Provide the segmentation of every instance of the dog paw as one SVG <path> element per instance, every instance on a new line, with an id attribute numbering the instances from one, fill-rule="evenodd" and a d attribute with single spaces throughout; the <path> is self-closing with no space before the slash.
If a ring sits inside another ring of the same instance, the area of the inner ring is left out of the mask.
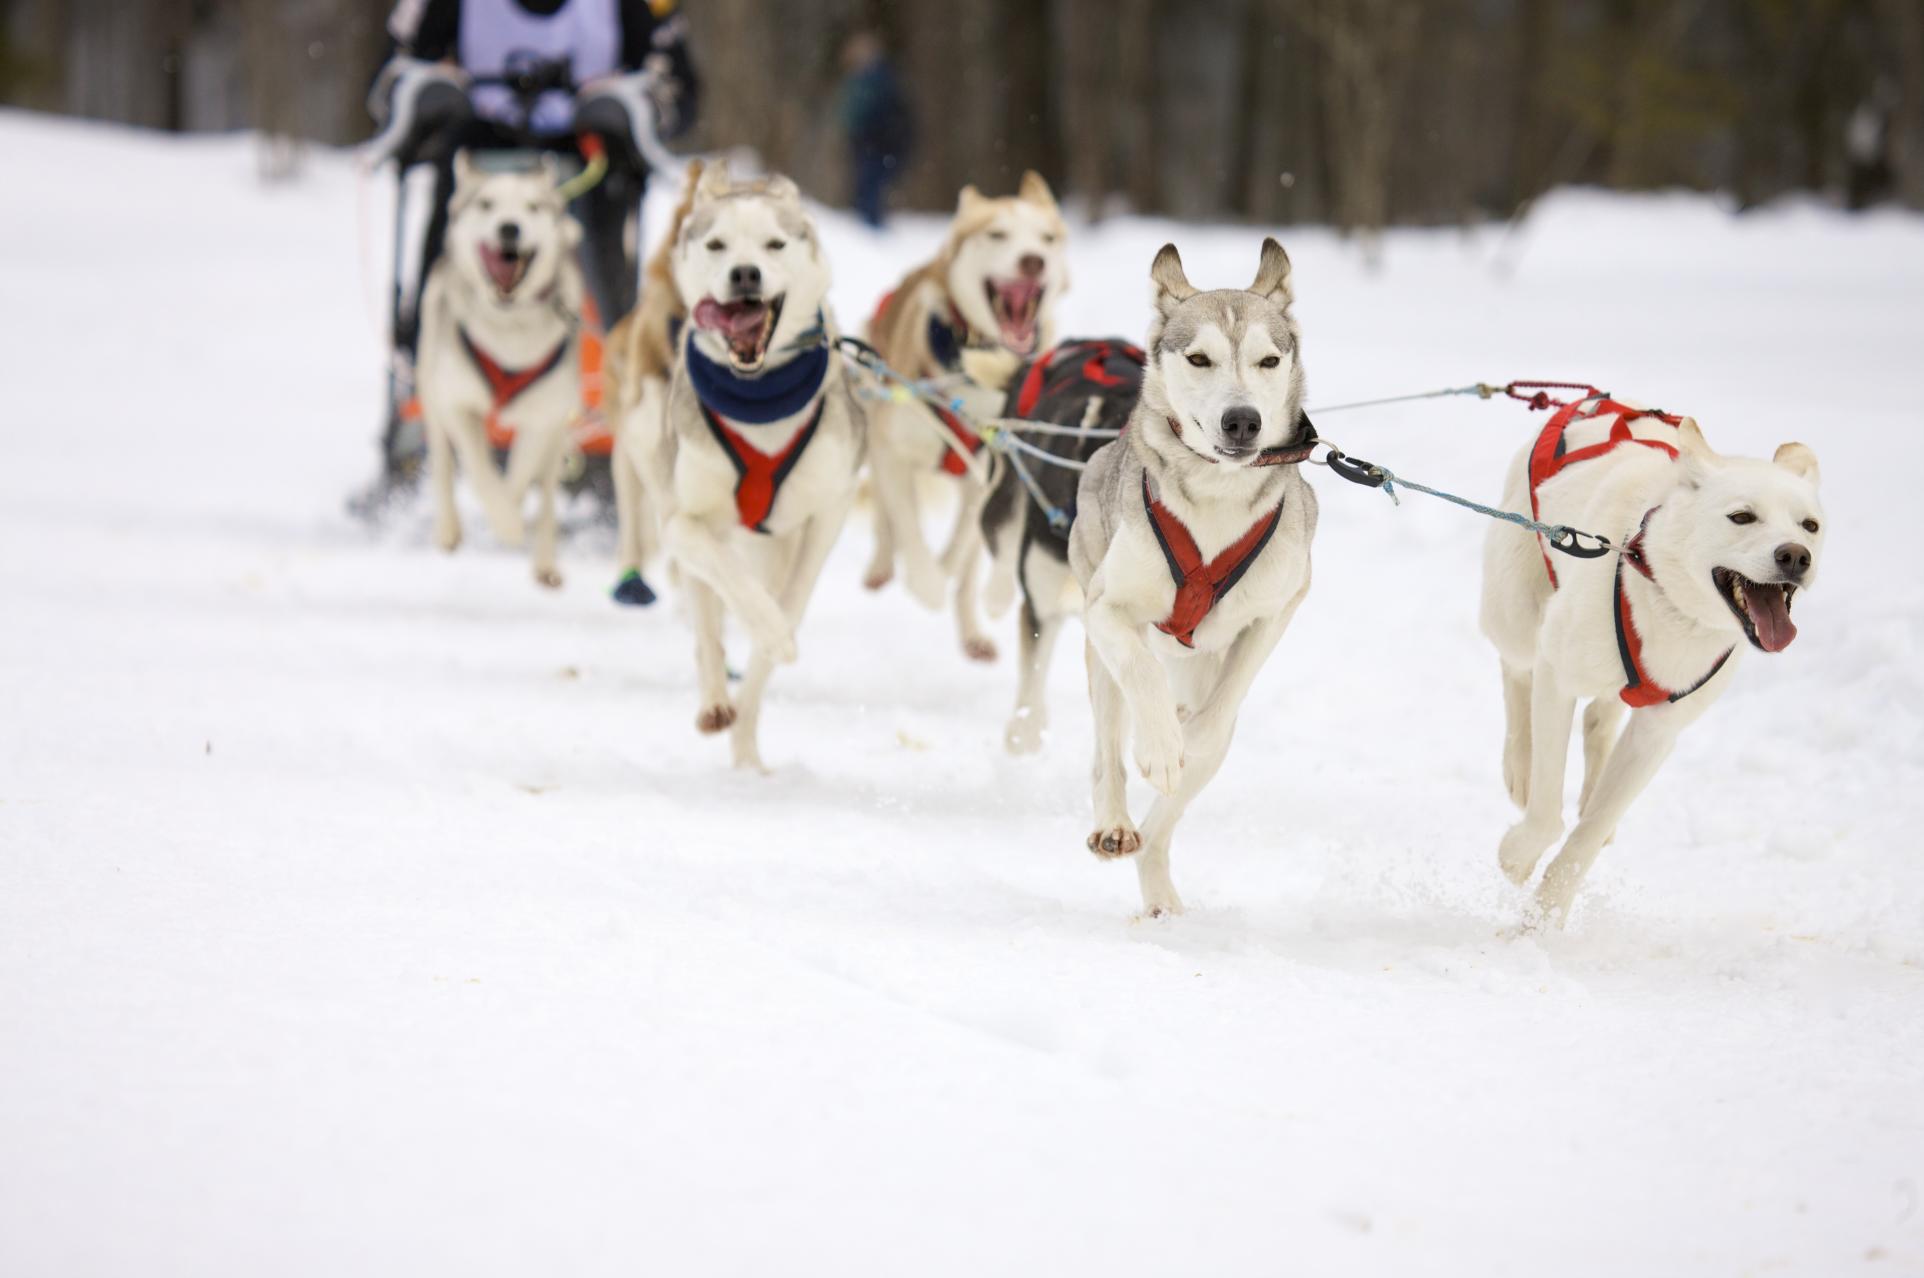
<path id="1" fill-rule="evenodd" d="M 621 605 L 635 607 L 644 607 L 656 602 L 657 595 L 637 570 L 631 569 L 624 573 L 611 593 L 612 600 Z"/>
<path id="2" fill-rule="evenodd" d="M 696 726 L 701 734 L 714 734 L 726 730 L 735 722 L 737 715 L 736 708 L 725 702 L 703 708 L 697 715 Z"/>
<path id="3" fill-rule="evenodd" d="M 1183 740 L 1181 727 L 1172 713 L 1165 719 L 1160 718 L 1138 723 L 1135 731 L 1134 756 L 1140 774 L 1160 793 L 1171 794 L 1177 788 L 1183 763 Z"/>
<path id="4" fill-rule="evenodd" d="M 442 524 L 437 522 L 433 537 L 435 546 L 443 552 L 452 553 L 459 547 L 462 541 L 462 531 L 457 523 Z"/>
<path id="5" fill-rule="evenodd" d="M 1164 898 L 1152 901 L 1146 896 L 1144 908 L 1140 917 L 1150 920 L 1155 920 L 1182 915 L 1184 911 L 1183 904 L 1172 891 Z"/>
<path id="6" fill-rule="evenodd" d="M 1504 873 L 1513 883 L 1521 885 L 1529 880 L 1543 854 L 1562 831 L 1556 827 L 1533 826 L 1526 821 L 1513 826 L 1504 836 L 1499 847 L 1499 863 Z"/>
<path id="7" fill-rule="evenodd" d="M 906 581 L 910 592 L 915 599 L 932 610 L 940 610 L 946 601 L 947 579 L 932 560 L 923 564 L 909 568 Z"/>
<path id="8" fill-rule="evenodd" d="M 872 591 L 879 591 L 889 584 L 893 577 L 893 564 L 871 565 L 864 575 L 862 583 L 865 589 Z"/>
<path id="9" fill-rule="evenodd" d="M 732 765 L 736 770 L 762 775 L 770 775 L 770 769 L 763 763 L 757 746 L 752 742 L 743 740 L 738 737 L 733 743 L 732 756 Z"/>
<path id="10" fill-rule="evenodd" d="M 1017 755 L 1031 754 L 1040 751 L 1045 723 L 1035 716 L 1019 712 L 1009 720 L 1005 733 L 1005 745 L 1009 753 Z"/>
<path id="11" fill-rule="evenodd" d="M 971 636 L 962 640 L 962 650 L 969 660 L 985 663 L 991 663 L 997 660 L 998 650 L 993 641 L 983 636 Z"/>
<path id="12" fill-rule="evenodd" d="M 564 584 L 564 578 L 556 568 L 536 566 L 533 571 L 533 577 L 537 584 L 547 589 L 558 589 Z"/>
<path id="13" fill-rule="evenodd" d="M 1141 849 L 1142 840 L 1138 831 L 1130 824 L 1125 823 L 1095 830 L 1087 837 L 1086 847 L 1100 859 L 1116 859 L 1134 854 Z"/>

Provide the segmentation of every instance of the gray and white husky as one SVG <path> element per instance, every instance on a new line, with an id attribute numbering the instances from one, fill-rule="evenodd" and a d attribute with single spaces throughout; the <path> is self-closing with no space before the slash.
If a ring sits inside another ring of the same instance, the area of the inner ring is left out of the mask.
<path id="1" fill-rule="evenodd" d="M 1510 467 L 1504 495 L 1512 510 L 1537 508 L 1541 519 L 1618 538 L 1624 552 L 1589 561 L 1545 554 L 1535 535 L 1509 524 L 1495 525 L 1486 542 L 1481 624 L 1502 659 L 1507 726 L 1503 760 L 1506 786 L 1524 814 L 1499 845 L 1499 863 L 1513 882 L 1528 882 L 1541 858 L 1562 833 L 1563 786 L 1571 725 L 1578 700 L 1588 700 L 1583 718 L 1584 774 L 1577 821 L 1535 894 L 1539 917 L 1560 926 L 1589 867 L 1669 753 L 1679 733 L 1706 711 L 1732 681 L 1744 647 L 1778 653 L 1795 638 L 1791 599 L 1814 583 L 1824 532 L 1816 455 L 1799 442 L 1781 445 L 1769 461 L 1714 454 L 1694 419 L 1646 411 L 1599 395 L 1560 412 Z"/>
<path id="2" fill-rule="evenodd" d="M 566 212 L 551 163 L 529 172 L 483 172 L 463 153 L 458 157 L 444 253 L 428 276 L 422 300 L 418 382 L 429 449 L 429 477 L 435 504 L 434 541 L 442 550 L 454 551 L 462 537 L 454 499 L 455 459 L 479 498 L 496 537 L 516 546 L 527 536 L 522 510 L 530 486 L 540 494 L 532 553 L 534 575 L 546 587 L 562 584 L 556 568 L 556 493 L 572 423 L 581 406 L 577 337 L 584 284 L 574 255 L 581 228 Z M 489 436 L 499 428 L 513 432 L 505 476 L 496 466 Z"/>
<path id="3" fill-rule="evenodd" d="M 1084 597 L 1088 676 L 1095 723 L 1094 829 L 1086 844 L 1100 858 L 1136 855 L 1144 908 L 1153 916 L 1182 909 L 1168 869 L 1173 826 L 1226 757 L 1242 700 L 1308 591 L 1317 502 L 1298 470 L 1314 437 L 1302 412 L 1304 382 L 1285 251 L 1269 238 L 1250 289 L 1198 291 L 1187 281 L 1174 245 L 1162 248 L 1151 268 L 1153 311 L 1141 394 L 1122 438 L 1101 448 L 1082 475 L 1068 555 Z M 1160 794 L 1139 831 L 1127 812 L 1124 750 L 1132 738 L 1136 767 Z"/>

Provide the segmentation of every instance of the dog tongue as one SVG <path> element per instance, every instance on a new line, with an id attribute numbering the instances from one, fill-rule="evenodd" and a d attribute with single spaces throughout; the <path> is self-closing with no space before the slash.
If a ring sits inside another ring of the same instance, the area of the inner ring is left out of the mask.
<path id="1" fill-rule="evenodd" d="M 764 316 L 765 307 L 759 302 L 732 302 L 725 305 L 706 297 L 697 306 L 694 312 L 695 323 L 701 328 L 720 332 L 732 340 L 745 341 L 758 337 Z"/>
<path id="2" fill-rule="evenodd" d="M 1041 290 L 1042 286 L 1040 282 L 1032 278 L 1025 277 L 1012 281 L 999 283 L 997 287 L 1005 301 L 1005 305 L 1012 311 L 1020 311 L 1024 305 L 1034 300 Z"/>
<path id="3" fill-rule="evenodd" d="M 1779 652 L 1788 646 L 1796 636 L 1797 630 L 1790 617 L 1783 588 L 1775 585 L 1747 590 L 1745 596 L 1747 614 L 1756 632 L 1760 646 L 1767 652 Z"/>
<path id="4" fill-rule="evenodd" d="M 483 244 L 480 249 L 484 268 L 497 289 L 504 294 L 511 291 L 517 282 L 520 265 L 518 259 L 510 259 L 491 246 Z"/>

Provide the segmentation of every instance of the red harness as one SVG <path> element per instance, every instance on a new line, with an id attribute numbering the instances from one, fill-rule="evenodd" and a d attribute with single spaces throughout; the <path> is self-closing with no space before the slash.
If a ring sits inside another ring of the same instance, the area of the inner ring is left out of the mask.
<path id="1" fill-rule="evenodd" d="M 703 404 L 701 408 L 702 417 L 738 473 L 735 498 L 739 521 L 743 527 L 766 535 L 770 531 L 764 525 L 779 494 L 781 486 L 800 459 L 817 428 L 826 404 L 826 396 L 821 396 L 807 421 L 782 451 L 776 454 L 763 453 Z"/>
<path id="2" fill-rule="evenodd" d="M 1627 407 L 1591 387 L 1589 396 L 1562 406 L 1546 425 L 1534 445 L 1529 462 L 1529 482 L 1532 516 L 1540 519 L 1538 487 L 1570 465 L 1600 457 L 1627 443 L 1656 448 L 1674 460 L 1678 449 L 1664 442 L 1634 437 L 1629 426 L 1638 418 L 1651 417 L 1675 426 L 1682 420 L 1678 415 Z M 1665 688 L 1650 676 L 1643 665 L 1642 643 L 1622 581 L 1626 563 L 1655 585 L 1654 573 L 1643 546 L 1648 523 L 1657 507 L 1646 512 L 1637 531 L 1624 545 L 1615 570 L 1612 614 L 1625 684 L 1618 697 L 1634 709 L 1678 701 L 1702 688 L 1720 671 L 1735 649 L 1727 649 L 1704 676 L 1680 692 Z M 1572 451 L 1565 451 L 1565 435 L 1572 422 L 1616 414 L 1607 439 Z M 1539 543 L 1553 590 L 1559 584 L 1547 549 Z M 1590 412 L 1580 412 L 1586 405 L 1594 405 Z"/>
<path id="3" fill-rule="evenodd" d="M 538 381 L 559 366 L 566 354 L 569 342 L 566 336 L 548 356 L 538 364 L 522 370 L 507 370 L 474 342 L 465 329 L 459 329 L 458 334 L 465 351 L 490 388 L 493 403 L 489 416 L 490 442 L 501 448 L 511 441 L 498 440 L 498 417 L 501 411 Z"/>
<path id="4" fill-rule="evenodd" d="M 1205 565 L 1193 536 L 1173 511 L 1151 497 L 1147 474 L 1143 478 L 1143 502 L 1177 590 L 1169 615 L 1155 627 L 1187 647 L 1194 647 L 1193 634 L 1217 603 L 1232 589 L 1263 549 L 1278 525 L 1283 503 L 1260 518 L 1244 534 Z"/>

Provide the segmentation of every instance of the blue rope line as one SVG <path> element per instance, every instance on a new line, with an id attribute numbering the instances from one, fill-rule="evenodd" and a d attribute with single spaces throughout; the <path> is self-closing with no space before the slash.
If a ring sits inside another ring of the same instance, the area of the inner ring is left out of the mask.
<path id="1" fill-rule="evenodd" d="M 1465 497 L 1398 476 L 1388 468 L 1376 463 L 1364 463 L 1374 475 L 1380 476 L 1380 487 L 1393 503 L 1400 506 L 1397 486 L 1436 497 L 1484 516 L 1513 524 L 1547 539 L 1553 547 L 1569 553 L 1571 548 L 1579 545 L 1578 539 L 1586 538 L 1597 543 L 1600 548 L 1594 555 L 1582 555 L 1578 557 L 1596 557 L 1606 553 L 1621 553 L 1621 549 L 1604 536 L 1585 532 L 1564 524 L 1550 524 L 1519 513 L 1487 505 Z"/>

